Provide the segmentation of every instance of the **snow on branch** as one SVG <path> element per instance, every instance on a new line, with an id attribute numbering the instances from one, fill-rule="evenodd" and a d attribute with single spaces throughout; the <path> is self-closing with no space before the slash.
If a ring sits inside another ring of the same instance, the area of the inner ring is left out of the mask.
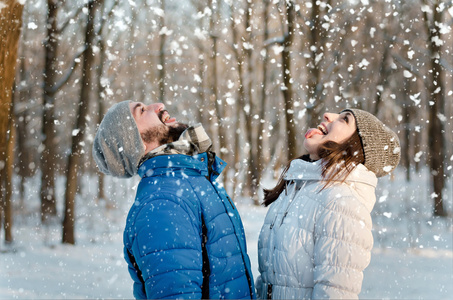
<path id="1" fill-rule="evenodd" d="M 264 42 L 264 47 L 268 47 L 275 44 L 279 44 L 280 45 L 284 43 L 286 39 L 286 36 L 280 36 L 276 37 L 269 39 Z"/>

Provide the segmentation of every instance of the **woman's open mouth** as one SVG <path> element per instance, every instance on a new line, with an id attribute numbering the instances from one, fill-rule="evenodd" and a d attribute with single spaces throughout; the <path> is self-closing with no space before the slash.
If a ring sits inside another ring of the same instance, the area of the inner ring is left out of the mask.
<path id="1" fill-rule="evenodd" d="M 321 131 L 323 135 L 327 135 L 328 131 L 324 124 L 321 124 L 317 126 L 317 129 Z"/>

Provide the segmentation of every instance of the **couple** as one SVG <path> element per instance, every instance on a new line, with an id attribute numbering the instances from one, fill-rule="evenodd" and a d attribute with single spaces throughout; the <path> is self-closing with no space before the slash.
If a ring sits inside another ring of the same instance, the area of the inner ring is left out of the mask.
<path id="1" fill-rule="evenodd" d="M 146 299 L 169 298 L 233 299 L 258 298 L 267 299 L 356 298 L 360 292 L 364 269 L 368 266 L 373 242 L 370 213 L 375 202 L 375 189 L 378 177 L 388 174 L 397 166 L 400 156 L 398 137 L 373 115 L 358 109 L 346 109 L 339 113 L 325 113 L 321 124 L 305 134 L 304 147 L 308 153 L 289 162 L 275 187 L 264 191 L 264 205 L 269 207 L 258 241 L 260 277 L 254 282 L 242 223 L 235 205 L 222 187 L 215 180 L 227 164 L 210 151 L 211 141 L 200 124 L 190 126 L 177 122 L 160 103 L 147 105 L 139 102 L 123 101 L 111 107 L 103 118 L 94 140 L 93 155 L 100 171 L 113 176 L 126 178 L 139 174 L 141 178 L 133 205 L 129 212 L 124 233 L 124 254 L 133 282 L 134 298 Z"/>

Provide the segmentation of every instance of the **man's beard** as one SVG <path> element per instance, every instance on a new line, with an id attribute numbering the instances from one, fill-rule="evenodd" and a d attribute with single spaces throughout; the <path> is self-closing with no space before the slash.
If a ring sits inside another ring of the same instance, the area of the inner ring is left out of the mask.
<path id="1" fill-rule="evenodd" d="M 172 126 L 168 126 L 163 124 L 162 125 L 158 125 L 145 131 L 145 132 L 141 133 L 141 136 L 144 142 L 147 143 L 158 142 L 159 146 L 173 142 L 179 139 L 180 136 L 184 130 L 188 128 L 188 125 L 180 123 L 178 123 Z"/>

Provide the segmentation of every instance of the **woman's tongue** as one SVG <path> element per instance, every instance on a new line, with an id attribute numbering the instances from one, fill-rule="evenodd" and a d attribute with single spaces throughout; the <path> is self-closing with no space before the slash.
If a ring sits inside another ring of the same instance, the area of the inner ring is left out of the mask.
<path id="1" fill-rule="evenodd" d="M 324 134 L 318 129 L 314 128 L 311 128 L 306 132 L 305 137 L 307 139 L 311 138 L 312 136 L 317 134 L 322 135 Z"/>

